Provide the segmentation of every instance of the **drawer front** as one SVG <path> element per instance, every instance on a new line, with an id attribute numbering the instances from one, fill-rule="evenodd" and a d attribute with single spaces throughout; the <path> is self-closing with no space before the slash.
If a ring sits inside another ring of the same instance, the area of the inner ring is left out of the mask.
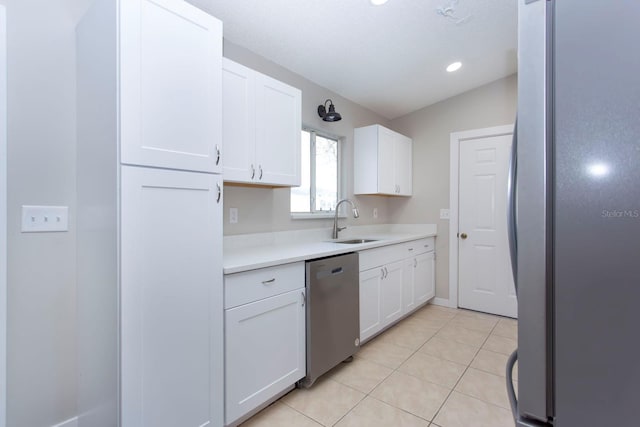
<path id="1" fill-rule="evenodd" d="M 435 238 L 431 237 L 430 238 L 426 238 L 409 242 L 404 244 L 405 252 L 409 257 L 419 254 L 434 251 L 435 247 Z"/>
<path id="2" fill-rule="evenodd" d="M 293 263 L 243 272 L 239 273 L 229 274 L 224 276 L 225 297 L 225 309 L 236 307 L 240 305 L 277 295 L 300 288 L 305 286 L 305 267 L 304 262 Z"/>
<path id="3" fill-rule="evenodd" d="M 406 253 L 406 249 L 404 249 L 403 244 L 395 244 L 367 250 L 359 252 L 359 270 L 362 271 L 368 270 L 394 261 L 409 257 Z"/>
<path id="4" fill-rule="evenodd" d="M 421 239 L 362 251 L 359 252 L 359 257 L 360 271 L 364 271 L 376 267 L 400 260 L 409 258 L 418 254 L 433 251 L 435 248 L 435 237 Z"/>

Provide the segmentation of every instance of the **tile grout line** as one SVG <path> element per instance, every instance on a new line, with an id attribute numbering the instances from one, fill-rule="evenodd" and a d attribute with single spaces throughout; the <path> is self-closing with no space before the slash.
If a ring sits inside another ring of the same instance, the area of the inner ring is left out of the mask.
<path id="1" fill-rule="evenodd" d="M 431 425 L 431 420 L 427 419 L 386 402 L 380 400 L 371 395 L 379 386 L 395 372 L 404 373 L 397 370 L 406 362 L 406 361 L 414 355 L 428 342 L 445 326 L 455 317 L 455 316 L 450 319 L 446 320 L 442 326 L 438 328 L 432 328 L 438 331 L 428 339 L 408 356 L 397 368 L 393 368 L 383 365 L 393 371 L 382 380 L 369 392 L 352 408 L 335 423 L 332 425 L 335 426 L 358 406 L 362 401 L 368 397 L 370 397 L 375 400 L 396 409 L 420 419 L 424 420 Z M 403 319 L 391 328 L 388 329 L 378 336 L 374 337 L 374 340 L 378 338 L 395 327 L 399 325 L 406 320 L 410 319 L 414 315 L 412 315 Z M 394 344 L 393 345 L 411 350 L 410 348 L 405 347 Z M 379 365 L 379 363 L 368 360 L 371 363 L 375 363 Z M 342 384 L 348 387 L 348 385 Z"/>
<path id="2" fill-rule="evenodd" d="M 328 379 L 357 392 L 362 394 L 362 397 L 343 415 L 335 422 L 330 426 L 335 426 L 348 416 L 368 397 L 401 412 L 425 421 L 431 426 L 438 427 L 434 420 L 435 420 L 461 380 L 467 372 L 483 347 L 491 336 L 502 318 L 502 316 L 488 315 L 499 318 L 475 352 L 470 362 L 465 365 L 447 359 L 434 356 L 445 361 L 457 364 L 466 367 L 432 417 L 428 419 L 404 409 L 398 407 L 392 404 L 376 398 L 372 394 L 391 376 L 395 373 L 398 373 L 411 376 L 425 382 L 446 388 L 448 387 L 400 371 L 400 369 L 408 360 L 416 355 L 426 345 L 436 337 L 439 332 L 449 325 L 455 325 L 454 319 L 464 316 L 465 310 L 455 309 L 455 314 L 446 320 L 442 318 L 430 319 L 426 319 L 419 317 L 414 317 L 418 312 L 406 317 L 401 321 L 373 339 L 370 343 L 380 338 L 385 333 L 390 331 L 394 328 L 403 324 L 405 320 L 414 319 L 428 323 L 431 321 L 443 321 L 441 327 L 434 327 L 425 325 L 420 327 L 435 330 L 435 333 L 428 338 L 425 342 L 418 346 L 415 350 L 392 342 L 387 343 L 411 351 L 408 357 L 395 368 L 381 364 L 375 361 L 364 358 L 367 362 L 384 367 L 390 370 L 390 373 L 381 380 L 368 392 L 364 392 L 332 378 Z M 325 424 L 287 404 L 280 398 L 276 402 L 280 402 L 288 408 L 301 415 L 312 422 L 318 425 L 323 425 Z M 502 407 L 467 394 L 461 393 L 466 396 L 498 408 Z M 483 332 L 476 329 L 472 329 L 458 325 L 462 328 L 477 332 Z M 480 369 L 480 371 L 495 375 L 491 372 Z M 503 354 L 488 349 L 487 351 L 498 354 Z M 465 344 L 453 339 L 452 341 L 461 344 Z M 424 306 L 421 310 L 425 309 L 428 306 Z M 445 339 L 441 337 L 437 339 Z"/>
<path id="3" fill-rule="evenodd" d="M 432 418 L 431 422 L 434 422 L 437 417 L 444 406 L 455 390 L 455 389 L 462 379 L 468 370 L 480 351 L 491 335 L 491 334 L 497 325 L 499 320 L 491 329 L 483 342 L 474 355 L 462 374 L 458 379 L 455 384 L 452 388 L 449 393 L 440 406 Z"/>

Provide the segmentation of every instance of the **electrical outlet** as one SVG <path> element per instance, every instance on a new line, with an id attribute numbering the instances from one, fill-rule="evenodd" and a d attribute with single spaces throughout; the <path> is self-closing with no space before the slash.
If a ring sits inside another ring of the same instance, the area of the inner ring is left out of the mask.
<path id="1" fill-rule="evenodd" d="M 22 226 L 21 231 L 25 233 L 32 232 L 64 232 L 68 231 L 68 206 L 38 206 L 22 205 Z"/>
<path id="2" fill-rule="evenodd" d="M 450 214 L 449 209 L 440 209 L 440 219 L 444 219 L 446 220 L 450 219 Z"/>
<path id="3" fill-rule="evenodd" d="M 373 211 L 373 218 L 376 219 L 378 218 L 378 208 L 374 208 Z"/>
<path id="4" fill-rule="evenodd" d="M 230 208 L 229 213 L 229 222 L 232 224 L 237 224 L 238 222 L 238 208 Z"/>

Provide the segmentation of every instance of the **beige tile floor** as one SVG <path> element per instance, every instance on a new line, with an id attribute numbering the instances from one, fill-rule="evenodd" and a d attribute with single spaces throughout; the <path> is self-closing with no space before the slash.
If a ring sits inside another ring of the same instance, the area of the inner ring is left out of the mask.
<path id="1" fill-rule="evenodd" d="M 344 363 L 323 376 L 309 389 L 296 389 L 248 420 L 243 427 L 305 427 L 309 426 L 366 427 L 513 427 L 505 385 L 505 367 L 508 355 L 516 348 L 517 324 L 515 320 L 464 310 L 428 305 L 364 345 L 351 363 Z"/>

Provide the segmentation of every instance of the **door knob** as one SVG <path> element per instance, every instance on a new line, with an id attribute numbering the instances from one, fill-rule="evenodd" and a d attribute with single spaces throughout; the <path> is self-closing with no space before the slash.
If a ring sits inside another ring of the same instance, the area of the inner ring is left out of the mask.
<path id="1" fill-rule="evenodd" d="M 462 240 L 467 239 L 468 235 L 465 233 L 461 233 L 460 236 Z"/>

